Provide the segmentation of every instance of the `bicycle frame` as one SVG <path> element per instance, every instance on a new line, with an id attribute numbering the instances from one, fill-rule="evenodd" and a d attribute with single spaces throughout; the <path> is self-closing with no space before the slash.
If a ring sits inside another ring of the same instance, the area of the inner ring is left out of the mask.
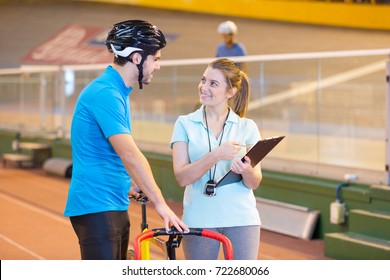
<path id="1" fill-rule="evenodd" d="M 141 244 L 144 240 L 151 239 L 162 235 L 166 235 L 170 236 L 169 240 L 166 245 L 169 259 L 176 259 L 175 252 L 175 248 L 179 247 L 181 239 L 184 235 L 195 235 L 213 239 L 220 241 L 224 246 L 226 254 L 226 260 L 233 260 L 234 258 L 233 250 L 232 245 L 229 239 L 225 236 L 216 232 L 210 230 L 198 228 L 190 228 L 188 231 L 180 232 L 173 227 L 168 231 L 162 228 L 147 230 L 138 235 L 134 240 L 133 244 L 134 248 L 135 258 L 137 260 L 145 259 L 143 250 L 140 250 Z"/>
<path id="2" fill-rule="evenodd" d="M 168 254 L 166 246 L 166 241 L 163 240 L 157 237 L 156 237 L 154 238 L 145 239 L 140 247 L 141 252 L 142 250 L 142 255 L 144 260 L 150 260 L 150 243 L 152 243 L 162 250 L 167 257 Z M 136 197 L 132 195 L 128 197 L 131 199 L 132 198 L 133 199 L 141 204 L 141 210 L 142 214 L 141 223 L 141 232 L 145 232 L 149 230 L 147 220 L 147 215 L 146 204 L 149 202 L 148 197 L 141 192 L 139 197 Z M 132 250 L 130 248 L 129 252 L 130 256 L 129 258 L 132 259 L 134 254 Z"/>

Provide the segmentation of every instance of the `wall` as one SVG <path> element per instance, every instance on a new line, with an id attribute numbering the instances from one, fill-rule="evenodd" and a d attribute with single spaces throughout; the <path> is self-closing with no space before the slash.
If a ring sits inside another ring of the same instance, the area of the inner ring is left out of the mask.
<path id="1" fill-rule="evenodd" d="M 226 0 L 220 1 L 198 0 L 187 1 L 181 0 L 167 0 L 163 1 L 159 0 L 82 0 L 92 2 L 100 2 L 135 5 L 148 7 L 177 10 L 181 11 L 205 13 L 223 15 L 269 20 L 293 22 L 300 23 L 324 25 L 347 27 L 369 29 L 390 30 L 390 5 L 354 4 L 350 3 L 323 1 L 312 1 L 246 0 Z"/>

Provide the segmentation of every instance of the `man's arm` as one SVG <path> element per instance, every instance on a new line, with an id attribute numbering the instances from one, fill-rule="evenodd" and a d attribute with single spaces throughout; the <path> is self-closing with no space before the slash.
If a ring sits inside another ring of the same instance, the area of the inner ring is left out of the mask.
<path id="1" fill-rule="evenodd" d="M 164 221 L 165 228 L 169 231 L 170 224 L 176 227 L 180 231 L 189 229 L 176 215 L 169 207 L 164 199 L 160 189 L 157 185 L 154 179 L 151 168 L 147 160 L 135 143 L 131 135 L 127 134 L 117 134 L 108 138 L 110 142 L 121 159 L 126 169 L 133 179 L 143 192 L 154 205 L 157 211 Z"/>

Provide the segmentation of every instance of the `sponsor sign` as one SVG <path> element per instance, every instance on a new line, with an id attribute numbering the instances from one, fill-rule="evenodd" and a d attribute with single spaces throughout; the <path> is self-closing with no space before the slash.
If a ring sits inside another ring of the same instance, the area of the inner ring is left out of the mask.
<path id="1" fill-rule="evenodd" d="M 86 26 L 75 24 L 71 24 L 66 26 L 46 41 L 31 51 L 23 60 L 23 64 L 52 64 L 59 65 L 82 64 L 92 64 L 111 63 L 113 59 L 113 54 L 109 53 L 104 43 L 109 30 L 107 30 L 101 27 L 91 26 Z"/>

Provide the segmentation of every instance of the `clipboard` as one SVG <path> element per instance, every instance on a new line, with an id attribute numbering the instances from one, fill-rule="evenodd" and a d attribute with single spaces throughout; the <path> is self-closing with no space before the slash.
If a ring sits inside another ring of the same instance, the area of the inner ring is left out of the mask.
<path id="1" fill-rule="evenodd" d="M 276 137 L 265 138 L 267 139 L 260 140 L 248 151 L 246 155 L 251 159 L 251 163 L 252 167 L 256 166 L 282 139 L 286 136 L 274 136 Z M 216 187 L 218 187 L 236 182 L 242 181 L 242 175 L 233 172 L 229 170 L 221 179 L 217 182 Z M 244 156 L 241 160 L 244 162 Z"/>

